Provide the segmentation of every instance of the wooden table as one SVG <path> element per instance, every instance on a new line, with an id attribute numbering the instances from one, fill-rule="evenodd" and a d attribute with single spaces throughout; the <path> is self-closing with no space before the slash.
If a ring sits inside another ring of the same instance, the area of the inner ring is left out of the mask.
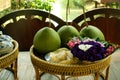
<path id="1" fill-rule="evenodd" d="M 17 80 L 17 65 L 18 51 L 18 45 L 17 41 L 13 40 L 15 41 L 13 41 L 14 47 L 13 51 L 1 57 L 0 58 L 0 69 L 5 69 L 5 68 L 9 70 L 12 70 L 14 73 L 14 80 Z"/>
<path id="2" fill-rule="evenodd" d="M 105 79 L 103 80 L 108 80 L 109 70 L 110 63 L 111 57 L 111 56 L 108 57 L 104 59 L 97 61 L 93 63 L 86 64 L 76 65 L 67 65 L 63 64 L 51 63 L 44 60 L 43 56 L 39 56 L 38 58 L 38 54 L 37 56 L 33 46 L 30 49 L 30 54 L 32 63 L 34 67 L 36 74 L 36 80 L 40 80 L 40 79 L 44 72 L 45 73 L 49 73 L 54 75 L 60 80 L 67 80 L 72 77 L 76 77 L 89 75 L 93 74 L 94 78 L 94 80 L 99 80 L 100 75 L 101 76 Z M 105 77 L 102 73 L 105 69 L 106 71 Z M 60 75 L 62 76 L 57 76 Z"/>

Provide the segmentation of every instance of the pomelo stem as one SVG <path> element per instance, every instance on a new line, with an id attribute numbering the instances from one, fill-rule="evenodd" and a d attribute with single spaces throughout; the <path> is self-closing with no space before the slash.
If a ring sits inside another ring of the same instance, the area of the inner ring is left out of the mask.
<path id="1" fill-rule="evenodd" d="M 49 16 L 48 14 L 49 22 L 49 27 L 51 27 L 51 21 L 50 17 L 51 19 L 50 14 L 50 9 L 49 12 Z"/>
<path id="2" fill-rule="evenodd" d="M 70 9 L 69 4 L 69 0 L 67 0 L 66 11 L 66 25 L 68 25 L 68 17 Z"/>
<path id="3" fill-rule="evenodd" d="M 86 17 L 85 8 L 83 6 L 83 12 L 85 24 L 88 28 L 88 22 L 87 24 Z"/>

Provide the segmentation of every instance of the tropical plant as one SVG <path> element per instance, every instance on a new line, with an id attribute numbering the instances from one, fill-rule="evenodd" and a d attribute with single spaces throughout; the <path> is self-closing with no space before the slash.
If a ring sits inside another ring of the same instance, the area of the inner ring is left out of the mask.
<path id="1" fill-rule="evenodd" d="M 48 11 L 52 10 L 52 4 L 56 1 L 54 0 L 23 0 L 25 1 L 20 0 L 17 2 L 16 2 L 13 0 L 12 1 L 12 8 L 14 9 L 18 8 L 19 9 L 23 8 L 23 9 L 27 8 L 31 8 L 44 10 Z"/>
<path id="2" fill-rule="evenodd" d="M 47 11 L 51 11 L 52 9 L 53 3 L 55 3 L 55 0 L 16 0 L 18 1 L 14 0 L 11 0 L 11 7 L 0 12 L 0 17 L 1 17 L 6 14 L 7 14 L 12 11 L 20 9 L 24 9 L 29 8 L 38 9 Z"/>

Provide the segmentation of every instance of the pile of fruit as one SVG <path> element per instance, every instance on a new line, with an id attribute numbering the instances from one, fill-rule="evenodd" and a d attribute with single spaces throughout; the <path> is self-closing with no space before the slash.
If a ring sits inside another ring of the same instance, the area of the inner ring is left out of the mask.
<path id="1" fill-rule="evenodd" d="M 45 27 L 39 30 L 34 37 L 33 44 L 35 49 L 38 53 L 40 55 L 45 55 L 45 59 L 48 61 L 57 63 L 68 64 L 75 64 L 79 62 L 79 60 L 75 58 L 74 57 L 71 53 L 70 49 L 67 46 L 68 41 L 72 38 L 75 37 L 88 37 L 94 39 L 105 40 L 105 38 L 103 34 L 99 29 L 95 27 L 90 25 L 86 27 L 82 28 L 79 32 L 75 27 L 68 25 L 64 25 L 66 26 L 63 26 L 56 31 L 53 29 L 49 27 Z"/>

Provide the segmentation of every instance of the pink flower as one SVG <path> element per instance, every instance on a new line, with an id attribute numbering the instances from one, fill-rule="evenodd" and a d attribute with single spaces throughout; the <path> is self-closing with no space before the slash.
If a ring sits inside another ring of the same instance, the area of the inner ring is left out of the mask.
<path id="1" fill-rule="evenodd" d="M 67 45 L 71 50 L 71 54 L 72 52 L 73 56 L 79 58 L 81 60 L 95 61 L 98 60 L 102 59 L 112 54 L 117 48 L 117 46 L 113 45 L 110 43 L 106 41 L 99 41 L 92 39 L 88 38 L 84 38 L 80 39 L 82 38 L 79 39 L 78 37 L 75 37 L 71 39 L 67 44 Z"/>
<path id="2" fill-rule="evenodd" d="M 75 38 L 77 37 L 73 38 L 66 44 L 71 48 L 72 48 L 76 45 L 74 44 L 80 44 L 81 41 L 77 38 Z"/>
<path id="3" fill-rule="evenodd" d="M 106 50 L 106 54 L 105 52 L 104 57 L 105 57 L 109 55 L 114 52 L 115 48 L 113 46 L 109 46 Z"/>
<path id="4" fill-rule="evenodd" d="M 109 53 L 111 53 L 116 49 L 112 46 L 109 46 L 106 51 Z"/>
<path id="5" fill-rule="evenodd" d="M 75 44 L 71 41 L 70 41 L 66 44 L 71 48 L 73 48 Z"/>

